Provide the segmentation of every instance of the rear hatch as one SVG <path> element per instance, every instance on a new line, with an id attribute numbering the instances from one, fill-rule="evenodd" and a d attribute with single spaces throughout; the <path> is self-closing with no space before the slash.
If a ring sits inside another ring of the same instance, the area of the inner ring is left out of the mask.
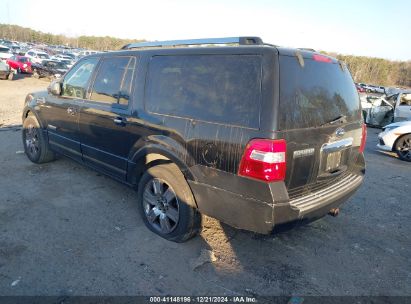
<path id="1" fill-rule="evenodd" d="M 287 169 L 285 182 L 291 199 L 319 190 L 334 184 L 352 174 L 359 154 L 362 132 L 362 123 L 359 97 L 351 76 L 346 66 L 335 59 L 314 53 L 297 51 L 297 53 L 282 55 L 281 51 L 279 56 L 280 70 L 280 85 L 279 118 L 278 125 L 281 137 L 287 140 Z"/>

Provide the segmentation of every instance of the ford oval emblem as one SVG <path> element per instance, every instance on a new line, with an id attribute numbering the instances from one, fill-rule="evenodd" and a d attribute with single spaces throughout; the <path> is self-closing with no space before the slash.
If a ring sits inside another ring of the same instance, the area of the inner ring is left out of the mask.
<path id="1" fill-rule="evenodd" d="M 338 128 L 335 132 L 336 136 L 339 137 L 343 136 L 345 134 L 345 130 L 342 128 Z"/>

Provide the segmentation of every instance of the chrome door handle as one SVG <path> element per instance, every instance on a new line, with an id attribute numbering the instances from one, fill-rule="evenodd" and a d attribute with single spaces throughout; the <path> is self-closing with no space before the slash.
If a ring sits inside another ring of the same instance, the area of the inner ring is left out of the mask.
<path id="1" fill-rule="evenodd" d="M 40 97 L 36 99 L 38 105 L 39 104 L 45 104 L 46 102 L 45 98 L 44 97 Z"/>
<path id="2" fill-rule="evenodd" d="M 76 114 L 76 110 L 74 108 L 70 107 L 68 108 L 67 109 L 67 113 L 70 115 L 75 115 Z"/>
<path id="3" fill-rule="evenodd" d="M 125 125 L 127 121 L 125 118 L 119 117 L 114 118 L 113 120 L 116 125 L 125 126 Z"/>

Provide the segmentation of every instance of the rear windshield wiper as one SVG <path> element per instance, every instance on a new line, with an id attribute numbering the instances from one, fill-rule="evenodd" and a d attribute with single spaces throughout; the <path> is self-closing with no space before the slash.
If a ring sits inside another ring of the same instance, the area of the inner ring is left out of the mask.
<path id="1" fill-rule="evenodd" d="M 331 120 L 320 125 L 320 127 L 323 126 L 327 125 L 331 125 L 340 122 L 338 123 L 342 123 L 346 121 L 347 116 L 345 115 L 341 115 Z"/>

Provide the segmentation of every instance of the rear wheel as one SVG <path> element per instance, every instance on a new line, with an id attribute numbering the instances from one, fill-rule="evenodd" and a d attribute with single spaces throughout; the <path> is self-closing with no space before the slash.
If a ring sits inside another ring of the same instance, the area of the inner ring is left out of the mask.
<path id="1" fill-rule="evenodd" d="M 48 162 L 54 160 L 55 156 L 54 152 L 49 149 L 48 143 L 41 129 L 37 120 L 34 115 L 30 115 L 24 120 L 23 125 L 22 137 L 23 141 L 24 149 L 27 156 L 31 161 L 38 164 Z"/>
<path id="2" fill-rule="evenodd" d="M 41 78 L 40 77 L 40 76 L 36 69 L 34 69 L 32 76 L 37 79 Z"/>
<path id="3" fill-rule="evenodd" d="M 184 242 L 197 234 L 201 227 L 201 214 L 193 207 L 194 203 L 194 199 L 191 191 L 183 175 L 176 165 L 172 164 L 161 164 L 148 169 L 143 175 L 139 183 L 138 192 L 138 199 L 140 212 L 146 226 L 155 233 L 168 240 L 176 242 Z"/>
<path id="4" fill-rule="evenodd" d="M 402 160 L 411 162 L 411 134 L 407 134 L 400 137 L 396 142 L 395 147 L 395 151 L 400 159 Z"/>

